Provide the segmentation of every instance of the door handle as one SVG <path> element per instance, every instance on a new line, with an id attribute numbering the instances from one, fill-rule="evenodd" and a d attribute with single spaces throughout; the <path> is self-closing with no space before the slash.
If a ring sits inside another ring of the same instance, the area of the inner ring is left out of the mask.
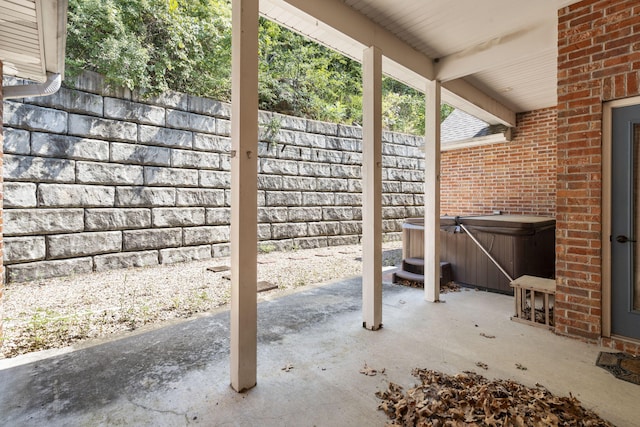
<path id="1" fill-rule="evenodd" d="M 630 239 L 627 236 L 623 235 L 620 235 L 616 236 L 616 241 L 620 243 L 635 242 L 636 242 L 636 240 Z"/>

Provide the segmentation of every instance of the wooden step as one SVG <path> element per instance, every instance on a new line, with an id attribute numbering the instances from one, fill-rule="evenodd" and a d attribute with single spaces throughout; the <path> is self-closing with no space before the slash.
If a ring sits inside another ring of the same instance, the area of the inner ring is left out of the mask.
<path id="1" fill-rule="evenodd" d="M 422 275 L 424 274 L 424 258 L 407 258 L 403 259 L 402 266 L 402 270 L 412 273 Z"/>
<path id="2" fill-rule="evenodd" d="M 407 280 L 420 283 L 424 283 L 424 275 L 412 273 L 407 271 L 401 270 L 400 270 L 396 272 L 395 271 L 393 281 L 394 283 L 398 281 L 398 279 L 405 280 Z"/>

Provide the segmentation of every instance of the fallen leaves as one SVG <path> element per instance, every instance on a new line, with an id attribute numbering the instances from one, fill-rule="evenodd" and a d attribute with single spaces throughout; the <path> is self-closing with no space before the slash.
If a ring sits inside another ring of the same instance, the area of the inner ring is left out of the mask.
<path id="1" fill-rule="evenodd" d="M 527 370 L 527 367 L 519 363 L 516 363 L 515 365 L 517 369 L 522 370 Z"/>
<path id="2" fill-rule="evenodd" d="M 391 421 L 390 426 L 539 426 L 602 426 L 613 427 L 610 423 L 601 419 L 593 412 L 582 407 L 577 399 L 572 396 L 566 397 L 557 397 L 540 385 L 531 388 L 510 380 L 490 380 L 472 372 L 466 372 L 451 376 L 440 372 L 422 369 L 414 369 L 412 373 L 421 383 L 406 391 L 397 384 L 390 382 L 387 390 L 377 392 L 376 396 L 382 400 L 378 408 L 386 413 Z"/>
<path id="3" fill-rule="evenodd" d="M 363 367 L 359 372 L 362 374 L 369 376 L 374 376 L 378 374 L 378 373 L 382 374 L 385 372 L 385 368 L 380 369 L 382 370 L 377 370 L 368 366 L 366 362 L 365 362 Z"/>
<path id="4" fill-rule="evenodd" d="M 489 339 L 493 339 L 497 337 L 494 335 L 490 335 L 483 332 L 479 334 L 481 336 Z"/>
<path id="5" fill-rule="evenodd" d="M 476 366 L 481 368 L 485 370 L 488 370 L 488 365 L 486 363 L 482 362 L 476 362 Z"/>
<path id="6" fill-rule="evenodd" d="M 294 367 L 291 363 L 287 363 L 281 370 L 285 371 L 286 372 L 290 372 Z"/>

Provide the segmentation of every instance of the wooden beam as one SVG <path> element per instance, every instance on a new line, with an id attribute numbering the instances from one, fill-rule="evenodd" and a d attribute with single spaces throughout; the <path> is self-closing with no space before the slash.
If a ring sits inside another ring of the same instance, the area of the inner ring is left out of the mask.
<path id="1" fill-rule="evenodd" d="M 516 60 L 528 57 L 557 46 L 557 32 L 556 21 L 549 23 L 543 23 L 494 38 L 478 44 L 473 47 L 439 59 L 435 65 L 436 78 L 443 82 L 471 75 L 492 68 L 507 64 Z"/>
<path id="2" fill-rule="evenodd" d="M 231 367 L 231 387 L 238 392 L 245 391 L 255 386 L 257 367 L 257 187 L 258 127 L 258 0 L 232 0 L 232 92 L 231 135 L 232 141 L 231 164 L 231 333 L 230 341 Z"/>
<path id="3" fill-rule="evenodd" d="M 363 273 L 362 277 L 363 313 L 363 327 L 372 330 L 378 330 L 382 325 L 382 57 L 380 48 L 370 47 L 364 50 L 363 59 L 363 163 L 362 169 L 363 175 L 363 236 L 362 240 L 363 248 Z"/>
<path id="4" fill-rule="evenodd" d="M 491 124 L 502 124 L 508 127 L 516 127 L 516 113 L 493 98 L 487 95 L 461 78 L 442 83 L 442 100 L 451 105 L 461 109 L 466 112 Z"/>
<path id="5" fill-rule="evenodd" d="M 425 300 L 433 302 L 439 301 L 440 278 L 440 249 L 439 245 L 440 219 L 440 123 L 441 87 L 440 81 L 429 81 L 426 86 L 426 104 L 425 145 L 425 183 L 424 198 L 425 202 L 424 235 L 424 296 Z"/>
<path id="6" fill-rule="evenodd" d="M 306 21 L 313 22 L 314 26 L 325 25 L 349 37 L 364 46 L 377 46 L 384 55 L 425 78 L 430 80 L 434 78 L 434 67 L 431 59 L 413 48 L 383 27 L 375 23 L 365 16 L 338 0 L 265 0 L 266 5 L 270 3 L 282 7 L 291 6 L 286 9 L 298 14 L 302 12 L 307 15 Z"/>

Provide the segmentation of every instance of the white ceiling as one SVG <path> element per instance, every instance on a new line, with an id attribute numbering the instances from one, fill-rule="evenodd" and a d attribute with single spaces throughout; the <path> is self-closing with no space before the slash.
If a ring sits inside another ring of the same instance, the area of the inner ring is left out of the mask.
<path id="1" fill-rule="evenodd" d="M 266 17 L 308 36 L 357 60 L 361 60 L 362 51 L 369 44 L 379 44 L 385 56 L 384 72 L 422 91 L 427 80 L 437 79 L 443 82 L 443 100 L 491 123 L 512 124 L 513 113 L 555 106 L 557 102 L 557 9 L 573 4 L 575 0 L 342 0 L 261 0 L 261 13 Z"/>
<path id="2" fill-rule="evenodd" d="M 64 58 L 66 35 L 66 22 L 67 0 L 0 0 L 0 59 L 3 63 L 3 70 L 4 74 L 15 76 L 40 82 L 44 82 L 47 77 L 47 72 L 64 74 Z"/>

